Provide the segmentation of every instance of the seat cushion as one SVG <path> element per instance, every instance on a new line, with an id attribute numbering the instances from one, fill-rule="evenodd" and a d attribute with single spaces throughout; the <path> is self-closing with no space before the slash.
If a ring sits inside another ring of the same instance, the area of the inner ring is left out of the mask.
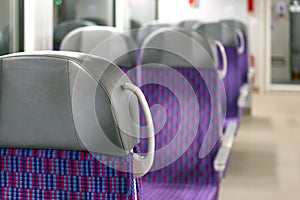
<path id="1" fill-rule="evenodd" d="M 143 196 L 147 197 L 147 200 L 153 200 L 164 199 L 177 200 L 175 199 L 182 200 L 217 200 L 218 196 L 218 190 L 217 186 L 207 185 L 209 186 L 202 186 L 194 184 L 179 184 L 157 183 L 147 183 L 143 182 Z"/>
<path id="2" fill-rule="evenodd" d="M 94 156 L 88 152 L 70 151 L 44 150 L 22 149 L 0 149 L 0 199 L 22 199 L 26 200 L 39 199 L 86 199 L 90 200 L 97 199 L 122 199 L 131 200 L 135 199 L 133 175 L 129 172 L 132 168 L 131 156 L 125 157 L 116 157 Z M 122 169 L 122 171 L 115 170 L 117 168 Z"/>

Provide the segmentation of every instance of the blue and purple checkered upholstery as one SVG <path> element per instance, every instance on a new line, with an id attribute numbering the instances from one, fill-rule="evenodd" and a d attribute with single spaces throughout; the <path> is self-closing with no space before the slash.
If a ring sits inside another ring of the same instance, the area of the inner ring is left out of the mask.
<path id="1" fill-rule="evenodd" d="M 153 117 L 156 134 L 156 154 L 154 163 L 152 169 L 157 169 L 164 160 L 165 157 L 169 157 L 176 152 L 184 149 L 188 149 L 177 160 L 165 168 L 150 172 L 143 179 L 143 194 L 146 199 L 217 199 L 219 180 L 219 176 L 214 170 L 213 165 L 213 161 L 220 145 L 219 138 L 220 129 L 218 121 L 220 120 L 219 105 L 216 101 L 212 101 L 211 97 L 218 97 L 218 87 L 219 77 L 217 72 L 213 70 L 202 70 L 200 74 L 195 68 L 173 68 L 186 79 L 193 89 L 197 97 L 199 108 L 199 114 L 196 109 L 191 108 L 187 114 L 181 117 L 181 106 L 176 95 L 185 96 L 185 104 L 189 105 L 190 100 L 185 91 L 184 84 L 177 80 L 172 80 L 172 75 L 168 69 L 142 68 L 142 76 L 143 82 L 148 79 L 157 83 L 162 83 L 169 79 L 178 89 L 176 94 L 164 86 L 157 84 L 145 84 L 142 88 L 150 107 L 156 104 L 160 104 L 166 111 L 166 121 L 162 126 L 161 123 L 164 119 L 163 115 L 152 110 Z M 180 126 L 184 133 L 179 144 L 171 145 L 172 141 L 177 134 Z M 186 146 L 193 128 L 193 124 L 198 124 L 197 132 L 195 137 L 190 146 Z M 198 157 L 200 150 L 204 143 L 211 147 L 206 156 L 202 158 Z M 159 151 L 164 148 L 170 148 L 165 155 L 161 156 L 157 155 Z M 212 120 L 212 135 L 206 135 L 209 125 Z M 182 117 L 186 118 L 190 123 L 181 125 Z M 207 85 L 214 85 L 211 95 Z M 205 82 L 203 77 L 207 77 Z M 143 152 L 147 148 L 143 147 Z M 206 136 L 210 139 L 205 140 Z M 212 112 L 213 109 L 218 112 Z"/>
<path id="2" fill-rule="evenodd" d="M 0 199 L 63 199 L 130 199 L 134 199 L 134 186 L 132 174 L 130 172 L 132 168 L 131 156 L 125 157 L 116 157 L 94 156 L 88 152 L 70 151 L 46 150 L 20 149 L 0 149 L 0 168 L 1 166 L 0 176 L 1 184 Z M 123 169 L 119 171 L 114 168 Z"/>

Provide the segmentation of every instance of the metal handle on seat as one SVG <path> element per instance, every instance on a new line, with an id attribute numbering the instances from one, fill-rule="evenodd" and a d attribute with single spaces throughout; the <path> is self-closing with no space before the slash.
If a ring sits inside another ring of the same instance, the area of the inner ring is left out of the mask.
<path id="1" fill-rule="evenodd" d="M 245 41 L 243 33 L 240 29 L 236 29 L 237 34 L 240 40 L 240 44 L 241 43 L 239 48 L 238 49 L 238 53 L 240 54 L 244 53 L 245 49 Z"/>
<path id="2" fill-rule="evenodd" d="M 143 93 L 138 87 L 131 83 L 127 83 L 122 86 L 123 89 L 131 91 L 135 94 L 139 102 L 144 113 L 147 126 L 148 136 L 148 151 L 146 156 L 140 156 L 139 154 L 135 153 L 133 155 L 133 167 L 134 177 L 136 178 L 141 177 L 147 173 L 150 169 L 151 168 L 154 161 L 155 140 L 154 137 L 154 127 L 152 118 L 149 106 Z"/>
<path id="3" fill-rule="evenodd" d="M 222 79 L 224 79 L 226 77 L 228 69 L 228 62 L 226 53 L 225 49 L 223 45 L 220 41 L 215 41 L 215 42 L 221 53 L 223 64 L 223 69 L 218 71 L 220 72 L 219 73 Z"/>

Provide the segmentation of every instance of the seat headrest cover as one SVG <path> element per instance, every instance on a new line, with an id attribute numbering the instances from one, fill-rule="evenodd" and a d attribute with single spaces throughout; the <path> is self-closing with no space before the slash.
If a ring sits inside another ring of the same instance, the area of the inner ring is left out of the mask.
<path id="1" fill-rule="evenodd" d="M 4 32 L 0 32 L 0 56 L 3 55 L 8 54 L 9 52 L 9 26 L 6 26 L 3 31 Z"/>
<path id="2" fill-rule="evenodd" d="M 121 86 L 130 82 L 129 78 L 115 65 L 101 58 L 84 54 L 65 52 L 37 52 L 32 54 L 22 53 L 9 55 L 0 57 L 1 77 L 0 131 L 0 147 L 5 148 L 29 148 L 88 151 L 106 155 L 120 156 L 127 155 L 132 148 L 139 142 L 139 130 L 137 124 L 139 124 L 139 112 L 137 99 L 133 97 L 132 93 L 122 90 Z"/>
<path id="3" fill-rule="evenodd" d="M 143 25 L 143 27 L 138 30 L 137 37 L 137 44 L 141 47 L 144 41 L 149 35 L 157 30 L 161 29 L 162 28 L 166 28 L 171 27 L 171 24 L 164 23 L 160 23 L 156 21 L 153 21 L 147 24 Z"/>
<path id="4" fill-rule="evenodd" d="M 65 36 L 70 32 L 75 29 L 80 27 L 91 26 L 96 25 L 96 24 L 90 21 L 80 20 L 68 20 L 70 21 L 65 21 L 57 25 L 57 26 L 54 31 L 54 43 L 56 44 L 60 44 Z"/>
<path id="5" fill-rule="evenodd" d="M 194 29 L 195 27 L 195 29 L 202 24 L 200 21 L 196 20 L 185 20 L 181 22 L 177 25 L 178 27 L 189 28 Z"/>
<path id="6" fill-rule="evenodd" d="M 107 23 L 104 19 L 91 17 L 85 17 L 81 19 L 81 20 L 93 22 L 95 24 L 101 26 L 107 26 Z"/>
<path id="7" fill-rule="evenodd" d="M 123 67 L 131 67 L 131 68 L 136 66 L 136 45 L 133 39 L 127 34 L 122 32 L 118 29 L 113 27 L 99 26 L 91 26 L 89 27 L 85 27 L 79 28 L 69 33 L 64 39 L 61 45 L 61 50 L 66 51 L 73 51 L 91 54 L 107 59 L 111 62 Z"/>
<path id="8" fill-rule="evenodd" d="M 226 47 L 238 47 L 238 36 L 235 29 L 224 23 L 206 23 L 208 24 L 203 24 L 198 27 L 197 30 L 203 31 L 207 33 L 213 37 L 214 39 L 219 41 Z"/>
<path id="9" fill-rule="evenodd" d="M 156 31 L 149 36 L 144 43 L 142 47 L 141 58 L 142 64 L 155 63 L 165 65 L 172 67 L 194 67 L 202 69 L 216 69 L 216 64 L 214 61 L 214 54 L 212 51 L 211 45 L 205 36 L 199 34 L 195 31 L 182 28 L 165 28 Z"/>
<path id="10" fill-rule="evenodd" d="M 233 20 L 227 19 L 228 20 L 223 20 L 219 22 L 227 24 L 231 27 L 233 27 L 241 30 L 245 36 L 248 36 L 248 29 L 246 25 L 242 22 L 237 20 Z"/>

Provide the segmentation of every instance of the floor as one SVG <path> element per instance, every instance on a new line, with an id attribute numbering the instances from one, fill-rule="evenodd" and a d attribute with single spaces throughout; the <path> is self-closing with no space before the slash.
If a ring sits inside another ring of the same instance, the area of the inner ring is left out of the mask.
<path id="1" fill-rule="evenodd" d="M 227 178 L 223 183 L 220 194 L 220 200 L 300 200 L 300 93 L 284 93 L 282 94 L 269 94 L 265 95 L 253 94 L 253 105 L 252 116 L 244 117 L 238 136 L 235 141 Z"/>

